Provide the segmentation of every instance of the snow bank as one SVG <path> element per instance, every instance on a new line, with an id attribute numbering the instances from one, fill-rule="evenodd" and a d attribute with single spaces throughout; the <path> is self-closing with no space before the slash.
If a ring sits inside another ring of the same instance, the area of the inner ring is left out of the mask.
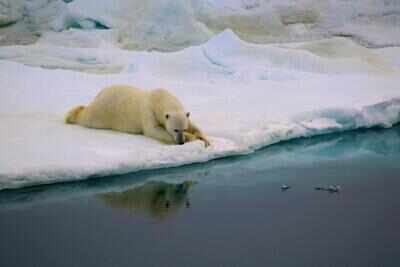
<path id="1" fill-rule="evenodd" d="M 22 18 L 23 6 L 23 0 L 0 0 L 0 26 L 3 26 L 17 21 Z"/>
<path id="2" fill-rule="evenodd" d="M 66 4 L 61 0 L 0 0 L 0 46 L 9 45 L 23 45 L 35 43 L 44 32 L 51 31 L 59 31 L 65 29 L 69 19 Z"/>
<path id="3" fill-rule="evenodd" d="M 400 2 L 396 0 L 387 1 L 363 0 L 350 1 L 344 0 L 330 0 L 326 1 L 308 0 L 295 1 L 289 0 L 275 0 L 271 1 L 253 0 L 214 0 L 166 1 L 162 0 L 140 1 L 130 1 L 126 0 L 110 1 L 76 0 L 68 5 L 70 16 L 76 21 L 88 20 L 100 22 L 108 27 L 120 30 L 124 48 L 139 49 L 177 50 L 184 47 L 205 42 L 209 37 L 226 29 L 230 28 L 243 39 L 252 42 L 263 43 L 297 41 L 314 39 L 331 36 L 350 36 L 366 46 L 391 46 L 400 44 Z"/>
<path id="4" fill-rule="evenodd" d="M 288 0 L 188 0 L 149 0 L 145 1 L 135 0 L 76 0 L 72 1 L 52 0 L 0 0 L 0 25 L 22 20 L 25 28 L 40 35 L 50 31 L 67 31 L 72 28 L 86 29 L 85 34 L 89 36 L 93 34 L 92 29 L 112 29 L 118 33 L 118 45 L 124 48 L 134 50 L 151 50 L 176 51 L 189 46 L 205 43 L 208 39 L 226 29 L 231 29 L 241 38 L 249 42 L 260 43 L 270 43 L 300 41 L 338 36 L 348 36 L 367 47 L 382 47 L 400 45 L 400 2 L 396 0 L 377 1 L 373 0 L 324 0 L 302 0 L 298 1 Z M 6 38 L 14 38 L 11 34 Z M 65 34 L 59 37 L 65 39 Z"/>
<path id="5" fill-rule="evenodd" d="M 303 0 L 299 1 L 287 0 L 274 0 L 270 1 L 256 0 L 209 0 L 216 9 L 217 15 L 211 16 L 206 24 L 213 29 L 223 29 L 227 27 L 233 29 L 242 38 L 249 41 L 261 43 L 294 41 L 307 40 L 331 36 L 348 36 L 352 37 L 364 45 L 371 46 L 388 46 L 400 44 L 400 2 L 396 0 L 381 1 L 369 0 L 356 0 L 352 1 L 342 0 L 327 0 L 323 1 L 313 0 Z"/>
<path id="6" fill-rule="evenodd" d="M 367 46 L 391 46 L 400 44 L 400 2 L 396 0 L 389 1 L 361 0 L 352 1 L 340 0 L 319 1 L 315 0 L 304 0 L 300 1 L 284 0 L 263 1 L 259 0 L 216 0 L 166 1 L 162 0 L 142 1 L 104 1 L 100 4 L 95 1 L 77 0 L 68 5 L 72 17 L 78 20 L 94 20 L 121 31 L 124 47 L 139 49 L 175 50 L 203 42 L 214 34 L 230 28 L 243 39 L 252 42 L 261 43 L 282 42 L 306 40 L 338 35 L 343 36 L 350 36 Z"/>
<path id="7" fill-rule="evenodd" d="M 177 50 L 188 46 L 205 42 L 212 34 L 202 22 L 198 21 L 196 11 L 197 5 L 206 5 L 201 3 L 192 3 L 195 1 L 179 0 L 174 1 L 162 0 L 136 1 L 119 0 L 115 1 L 108 0 L 99 2 L 95 0 L 75 0 L 67 6 L 71 17 L 76 21 L 95 21 L 109 28 L 118 29 L 120 33 L 121 46 L 128 49 L 149 50 L 153 49 L 166 51 L 171 50 Z"/>
<path id="8" fill-rule="evenodd" d="M 400 121 L 400 78 L 398 65 L 382 56 L 398 54 L 393 48 L 383 53 L 364 48 L 348 40 L 341 38 L 307 43 L 274 45 L 256 45 L 243 42 L 231 31 L 225 31 L 203 45 L 172 53 L 146 52 L 131 52 L 108 47 L 86 48 L 48 47 L 42 44 L 27 46 L 0 48 L 0 55 L 0 172 L 0 189 L 21 187 L 39 184 L 79 180 L 93 177 L 207 161 L 211 159 L 250 152 L 264 146 L 293 138 L 374 126 L 388 127 Z M 213 146 L 205 149 L 200 141 L 181 146 L 167 146 L 145 137 L 107 131 L 88 129 L 63 123 L 63 114 L 74 105 L 88 103 L 103 86 L 119 83 L 132 84 L 146 89 L 163 87 L 167 88 L 180 98 L 193 115 L 193 119 L 211 138 Z M 108 71 L 113 66 L 119 68 L 118 74 L 98 75 L 72 71 L 68 69 L 96 72 Z M 31 66 L 52 68 L 51 70 Z"/>

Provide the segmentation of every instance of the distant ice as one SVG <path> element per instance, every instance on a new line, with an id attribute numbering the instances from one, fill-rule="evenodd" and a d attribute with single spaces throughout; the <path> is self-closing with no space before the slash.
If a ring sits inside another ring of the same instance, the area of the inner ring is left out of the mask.
<path id="1" fill-rule="evenodd" d="M 396 0 L 379 1 L 375 0 L 301 0 L 297 1 L 289 0 L 178 0 L 171 1 L 167 0 L 76 0 L 72 1 L 52 0 L 0 0 L 0 26 L 17 22 L 24 28 L 40 36 L 49 31 L 58 32 L 67 31 L 72 28 L 113 30 L 118 33 L 118 46 L 131 50 L 149 50 L 176 51 L 183 48 L 204 43 L 212 37 L 227 29 L 232 29 L 241 39 L 255 43 L 273 43 L 316 40 L 329 37 L 348 37 L 367 47 L 387 47 L 400 45 L 400 1 Z M 20 39 L 8 33 L 6 40 L 0 41 L 0 45 L 9 43 L 9 38 L 20 43 Z M 86 34 L 90 36 L 94 33 L 87 30 Z"/>

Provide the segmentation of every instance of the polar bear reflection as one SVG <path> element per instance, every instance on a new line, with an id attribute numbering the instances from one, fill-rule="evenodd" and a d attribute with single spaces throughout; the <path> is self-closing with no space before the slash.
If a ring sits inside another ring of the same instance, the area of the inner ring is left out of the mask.
<path id="1" fill-rule="evenodd" d="M 114 208 L 128 209 L 130 211 L 134 214 L 139 213 L 144 213 L 156 219 L 163 219 L 176 213 L 183 205 L 190 206 L 190 203 L 187 195 L 190 188 L 194 185 L 194 181 L 185 181 L 182 183 L 175 184 L 158 181 L 152 181 L 145 184 L 128 190 L 123 192 L 112 192 L 98 195 L 98 198 L 105 203 Z"/>

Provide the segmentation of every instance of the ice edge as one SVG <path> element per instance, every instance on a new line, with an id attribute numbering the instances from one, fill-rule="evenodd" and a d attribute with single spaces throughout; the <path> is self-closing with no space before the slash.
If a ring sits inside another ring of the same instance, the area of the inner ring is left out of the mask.
<path id="1" fill-rule="evenodd" d="M 202 163 L 217 159 L 252 153 L 267 146 L 294 139 L 366 128 L 378 127 L 389 128 L 400 122 L 400 98 L 392 98 L 392 99 L 380 102 L 376 104 L 365 106 L 360 109 L 342 109 L 338 108 L 330 109 L 325 109 L 301 114 L 289 121 L 283 122 L 264 122 L 262 127 L 249 132 L 243 136 L 242 140 L 236 141 L 227 149 L 222 150 L 212 149 L 201 158 L 182 160 L 174 163 L 168 162 L 159 162 L 140 167 L 121 164 L 120 166 L 110 168 L 97 171 L 80 172 L 82 173 L 68 176 L 68 172 L 59 171 L 60 174 L 58 178 L 50 177 L 46 174 L 46 170 L 35 172 L 35 179 L 27 179 L 27 177 L 22 175 L 12 175 L 0 172 L 0 181 L 4 180 L 5 182 L 0 183 L 0 190 L 21 188 L 42 185 L 80 181 L 93 178 L 99 178 L 114 175 L 119 175 L 141 171 L 178 167 L 196 163 Z"/>

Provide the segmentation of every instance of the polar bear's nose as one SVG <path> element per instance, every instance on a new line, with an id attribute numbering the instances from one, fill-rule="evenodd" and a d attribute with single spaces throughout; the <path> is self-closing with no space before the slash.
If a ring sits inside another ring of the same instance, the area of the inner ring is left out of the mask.
<path id="1" fill-rule="evenodd" d="M 179 131 L 181 132 L 177 132 L 176 137 L 176 139 L 177 143 L 181 145 L 184 144 L 184 139 L 183 132 Z"/>

